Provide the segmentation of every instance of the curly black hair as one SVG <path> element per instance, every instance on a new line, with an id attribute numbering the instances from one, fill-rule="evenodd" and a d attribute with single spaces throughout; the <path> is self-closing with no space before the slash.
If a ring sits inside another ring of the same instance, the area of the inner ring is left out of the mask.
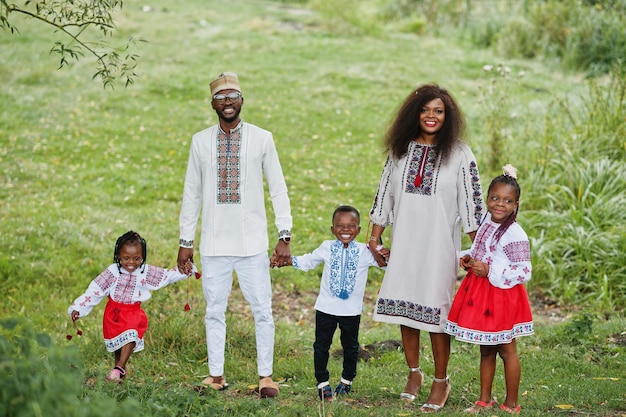
<path id="1" fill-rule="evenodd" d="M 419 122 L 420 112 L 427 103 L 438 98 L 443 101 L 445 108 L 445 120 L 441 129 L 436 135 L 437 145 L 443 162 L 445 163 L 456 143 L 462 139 L 466 130 L 465 120 L 462 111 L 450 93 L 436 84 L 424 84 L 413 91 L 408 95 L 400 107 L 385 137 L 385 145 L 386 151 L 391 153 L 394 158 L 399 159 L 406 155 L 410 142 L 418 138 L 421 133 Z"/>

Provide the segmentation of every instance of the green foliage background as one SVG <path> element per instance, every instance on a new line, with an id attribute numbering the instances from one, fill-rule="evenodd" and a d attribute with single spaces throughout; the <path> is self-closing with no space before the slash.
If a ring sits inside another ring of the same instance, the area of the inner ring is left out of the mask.
<path id="1" fill-rule="evenodd" d="M 22 391 L 2 390 L 4 411 L 25 409 L 21 415 L 35 415 L 37 400 L 30 392 L 53 392 L 39 407 L 58 407 L 57 398 L 71 409 L 114 409 L 120 416 L 141 410 L 146 415 L 377 415 L 383 410 L 397 416 L 416 413 L 415 407 L 397 403 L 406 374 L 401 352 L 386 352 L 359 368 L 359 388 L 350 402 L 317 409 L 312 371 L 312 307 L 321 272 L 300 273 L 287 269 L 272 271 L 277 327 L 276 374 L 284 386 L 278 401 L 260 405 L 254 394 L 256 368 L 252 319 L 239 291 L 234 290 L 228 320 L 228 392 L 199 395 L 192 388 L 207 374 L 200 282 L 191 280 L 157 292 L 145 306 L 151 321 L 144 352 L 132 357 L 129 382 L 112 387 L 102 381 L 113 360 L 102 347 L 100 307 L 82 321 L 84 337 L 65 341 L 65 334 L 74 332 L 66 314 L 67 306 L 111 260 L 115 238 L 133 228 L 148 240 L 148 263 L 172 267 L 177 253 L 177 219 L 191 134 L 215 123 L 207 85 L 222 70 L 238 71 L 245 97 L 244 119 L 273 131 L 290 191 L 294 221 L 293 253 L 307 253 L 329 236 L 330 214 L 338 204 L 352 204 L 367 214 L 384 160 L 380 141 L 398 105 L 417 83 L 436 82 L 452 91 L 467 116 L 470 144 L 478 158 L 484 187 L 506 162 L 518 166 L 522 188 L 520 222 L 532 239 L 534 274 L 528 288 L 535 299 L 581 311 L 553 330 L 538 318 L 538 335 L 519 342 L 523 365 L 522 400 L 525 415 L 558 414 L 562 403 L 589 415 L 619 415 L 624 412 L 624 348 L 619 335 L 626 329 L 623 317 L 626 293 L 624 97 L 626 86 L 622 64 L 616 58 L 597 66 L 566 65 L 571 59 L 532 38 L 548 39 L 531 20 L 540 8 L 559 8 L 558 2 L 402 1 L 225 2 L 190 0 L 183 3 L 156 1 L 144 7 L 127 3 L 116 18 L 118 27 L 112 42 L 144 37 L 136 85 L 111 91 L 91 80 L 92 64 L 86 59 L 55 72 L 56 58 L 47 54 L 58 34 L 24 19 L 19 35 L 0 35 L 0 74 L 0 231 L 1 317 L 17 319 L 2 324 L 1 382 Z M 453 392 L 446 410 L 460 415 L 477 397 L 478 351 L 457 343 L 451 364 Z M 619 2 L 575 2 L 567 19 L 606 18 L 606 34 L 612 33 L 611 19 L 623 12 Z M 373 323 L 368 310 L 363 318 L 362 344 L 399 338 L 398 329 Z M 365 307 L 370 309 L 383 274 L 372 269 Z M 426 342 L 423 367 L 433 373 Z M 535 46 L 536 56 L 521 51 L 526 42 Z M 495 385 L 504 394 L 501 367 Z M 611 56 L 624 57 L 617 40 Z M 338 376 L 340 361 L 333 361 L 331 373 Z M 577 37 L 566 36 L 572 52 Z M 590 7 L 600 10 L 597 14 L 582 13 Z M 525 31 L 510 29 L 518 21 Z M 613 13 L 600 13 L 614 3 Z M 189 300 L 192 312 L 181 309 Z"/>

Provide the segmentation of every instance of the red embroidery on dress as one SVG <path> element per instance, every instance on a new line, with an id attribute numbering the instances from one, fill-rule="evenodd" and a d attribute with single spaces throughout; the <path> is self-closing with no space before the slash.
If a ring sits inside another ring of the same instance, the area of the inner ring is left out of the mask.
<path id="1" fill-rule="evenodd" d="M 421 187 L 422 183 L 422 179 L 424 174 L 424 170 L 428 156 L 428 154 L 429 148 L 425 148 L 423 153 L 421 159 L 418 171 L 415 179 L 414 184 L 417 187 Z"/>
<path id="2" fill-rule="evenodd" d="M 129 304 L 134 302 L 133 299 L 134 292 L 137 284 L 137 276 L 133 274 L 125 273 L 121 273 L 116 286 L 113 298 L 116 302 L 120 303 Z"/>
<path id="3" fill-rule="evenodd" d="M 146 277 L 145 279 L 148 285 L 155 287 L 159 287 L 159 286 L 166 276 L 166 270 L 156 267 L 152 265 L 148 265 L 146 273 Z"/>
<path id="4" fill-rule="evenodd" d="M 117 280 L 116 276 L 113 275 L 109 269 L 107 269 L 95 278 L 95 283 L 104 291 L 105 291 L 115 284 Z"/>
<path id="5" fill-rule="evenodd" d="M 478 233 L 476 237 L 475 244 L 475 248 L 472 254 L 473 258 L 477 260 L 483 260 L 487 252 L 487 241 L 492 234 L 495 227 L 494 225 L 489 223 L 490 224 L 485 224 L 479 228 Z"/>
<path id="6" fill-rule="evenodd" d="M 436 147 L 414 143 L 410 147 L 408 156 L 405 191 L 409 193 L 427 195 L 433 194 L 435 189 L 437 172 L 437 163 L 439 158 L 439 154 Z"/>
<path id="7" fill-rule="evenodd" d="M 530 246 L 528 241 L 519 241 L 517 242 L 512 242 L 504 246 L 503 250 L 511 262 L 519 262 L 530 261 Z"/>

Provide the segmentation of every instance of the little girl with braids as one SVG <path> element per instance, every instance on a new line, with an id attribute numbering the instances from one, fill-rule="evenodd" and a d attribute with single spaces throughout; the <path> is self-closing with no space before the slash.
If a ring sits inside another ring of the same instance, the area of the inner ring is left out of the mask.
<path id="1" fill-rule="evenodd" d="M 113 263 L 90 283 L 85 293 L 78 297 L 67 310 L 73 322 L 89 314 L 92 310 L 104 297 L 108 298 L 103 317 L 103 332 L 106 350 L 115 354 L 115 365 L 108 375 L 107 380 L 120 383 L 126 374 L 125 365 L 131 354 L 144 349 L 144 334 L 148 325 L 148 319 L 140 304 L 151 298 L 151 292 L 188 277 L 176 268 L 166 269 L 146 264 L 147 245 L 145 240 L 136 232 L 129 231 L 117 239 L 114 251 Z M 196 267 L 192 265 L 193 272 L 197 273 Z"/>
<path id="2" fill-rule="evenodd" d="M 472 415 L 493 408 L 495 403 L 492 397 L 492 388 L 498 354 L 503 359 L 506 388 L 506 398 L 499 408 L 506 412 L 516 414 L 522 410 L 517 400 L 521 373 L 521 367 L 516 348 L 516 338 L 534 334 L 533 322 L 528 295 L 523 284 L 531 278 L 530 244 L 526 234 L 516 221 L 519 204 L 520 190 L 514 166 L 506 165 L 503 174 L 493 179 L 488 189 L 487 198 L 488 211 L 477 232 L 469 253 L 461 253 L 460 266 L 468 271 L 456 295 L 447 319 L 445 331 L 459 340 L 480 345 L 480 396 L 473 406 L 465 410 Z"/>

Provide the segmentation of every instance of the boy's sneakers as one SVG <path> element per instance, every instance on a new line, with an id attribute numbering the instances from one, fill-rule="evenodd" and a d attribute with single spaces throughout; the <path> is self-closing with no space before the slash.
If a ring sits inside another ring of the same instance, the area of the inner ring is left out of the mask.
<path id="1" fill-rule="evenodd" d="M 341 379 L 335 390 L 335 394 L 339 395 L 348 394 L 350 393 L 351 389 L 351 381 L 348 381 L 342 378 Z"/>
<path id="2" fill-rule="evenodd" d="M 328 401 L 332 400 L 333 395 L 332 390 L 328 382 L 325 382 L 318 385 L 318 395 L 321 401 L 322 400 L 328 400 Z"/>

